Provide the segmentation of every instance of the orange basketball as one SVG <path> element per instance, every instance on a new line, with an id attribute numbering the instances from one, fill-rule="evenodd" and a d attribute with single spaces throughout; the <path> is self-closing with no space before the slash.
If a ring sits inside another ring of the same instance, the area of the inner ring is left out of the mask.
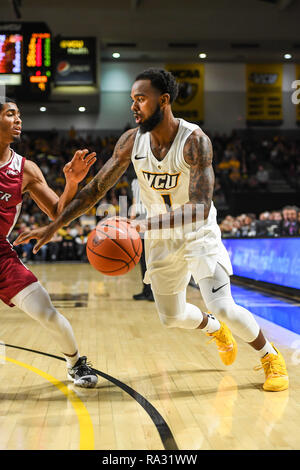
<path id="1" fill-rule="evenodd" d="M 142 242 L 139 234 L 127 221 L 116 219 L 106 219 L 98 224 L 89 235 L 86 248 L 87 252 L 87 256 L 90 263 L 95 269 L 108 276 L 118 276 L 128 273 L 139 262 L 142 251 Z"/>

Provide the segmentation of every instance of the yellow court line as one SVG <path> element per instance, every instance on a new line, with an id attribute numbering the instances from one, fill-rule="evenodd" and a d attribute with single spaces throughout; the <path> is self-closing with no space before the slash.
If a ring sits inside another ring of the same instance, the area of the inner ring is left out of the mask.
<path id="1" fill-rule="evenodd" d="M 61 391 L 65 395 L 72 405 L 77 415 L 79 423 L 80 433 L 80 444 L 79 446 L 80 450 L 95 450 L 94 437 L 94 431 L 92 421 L 87 409 L 84 404 L 78 396 L 63 383 L 58 380 L 54 377 L 43 371 L 35 367 L 30 365 L 8 357 L 0 356 L 0 358 L 25 368 L 39 375 L 51 383 Z"/>

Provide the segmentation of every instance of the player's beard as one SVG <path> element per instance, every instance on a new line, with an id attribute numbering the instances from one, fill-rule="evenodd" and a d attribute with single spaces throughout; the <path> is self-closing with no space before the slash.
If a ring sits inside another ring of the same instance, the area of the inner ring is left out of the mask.
<path id="1" fill-rule="evenodd" d="M 151 132 L 163 119 L 163 112 L 158 104 L 157 107 L 153 114 L 147 119 L 140 123 L 139 126 L 141 133 L 143 134 L 147 132 Z"/>

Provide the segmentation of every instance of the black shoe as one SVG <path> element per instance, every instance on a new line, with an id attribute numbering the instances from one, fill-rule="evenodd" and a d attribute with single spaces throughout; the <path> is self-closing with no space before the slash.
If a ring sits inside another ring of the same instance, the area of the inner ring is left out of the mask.
<path id="1" fill-rule="evenodd" d="M 140 293 L 135 295 L 133 295 L 133 299 L 136 300 L 148 300 L 148 296 L 143 292 Z"/>
<path id="2" fill-rule="evenodd" d="M 152 293 L 148 294 L 147 295 L 144 291 L 138 294 L 134 295 L 133 294 L 133 299 L 136 300 L 143 300 L 154 301 L 154 298 Z"/>
<path id="3" fill-rule="evenodd" d="M 147 300 L 153 302 L 155 301 L 154 297 L 152 293 L 152 292 L 147 296 Z"/>
<path id="4" fill-rule="evenodd" d="M 68 368 L 68 378 L 73 380 L 74 384 L 80 387 L 88 388 L 92 388 L 96 386 L 98 379 L 97 375 L 87 362 L 87 356 L 81 356 L 72 368 Z"/>

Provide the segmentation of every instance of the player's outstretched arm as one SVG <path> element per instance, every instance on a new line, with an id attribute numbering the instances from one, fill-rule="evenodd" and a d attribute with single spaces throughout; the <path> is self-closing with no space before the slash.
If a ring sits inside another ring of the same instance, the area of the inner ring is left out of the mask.
<path id="1" fill-rule="evenodd" d="M 28 192 L 30 196 L 36 203 L 42 211 L 46 213 L 53 221 L 63 210 L 74 197 L 78 189 L 78 185 L 84 178 L 87 174 L 90 168 L 96 162 L 95 152 L 89 154 L 87 149 L 76 151 L 71 161 L 65 165 L 63 170 L 66 178 L 66 184 L 63 193 L 60 197 L 49 187 L 39 167 L 33 162 L 29 160 L 26 160 L 24 168 L 23 185 L 23 193 Z"/>
<path id="2" fill-rule="evenodd" d="M 123 134 L 118 141 L 116 145 L 112 156 L 105 164 L 91 181 L 80 191 L 63 211 L 53 222 L 46 226 L 32 231 L 23 236 L 21 235 L 15 240 L 14 245 L 26 243 L 31 239 L 35 239 L 39 240 L 32 251 L 36 253 L 42 246 L 50 241 L 56 231 L 61 227 L 70 223 L 70 222 L 86 212 L 95 205 L 120 178 L 128 167 L 131 161 L 131 154 L 137 129 L 131 129 Z"/>

